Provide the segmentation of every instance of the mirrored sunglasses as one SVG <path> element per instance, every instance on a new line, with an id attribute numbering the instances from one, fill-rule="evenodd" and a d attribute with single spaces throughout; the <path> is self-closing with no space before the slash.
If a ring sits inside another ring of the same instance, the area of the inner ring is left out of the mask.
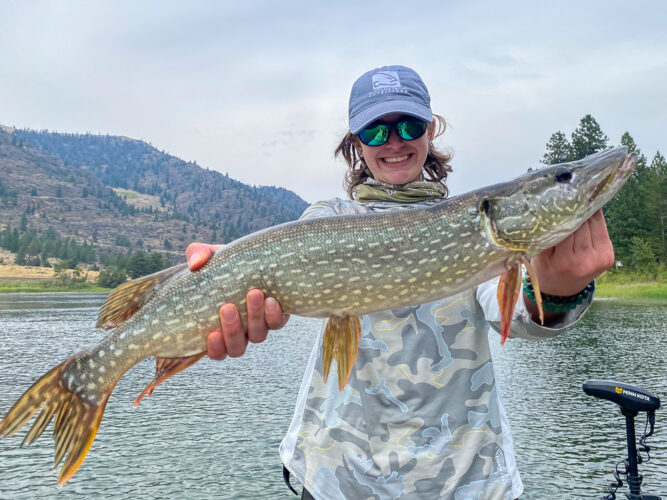
<path id="1" fill-rule="evenodd" d="M 414 140 L 424 135 L 428 124 L 424 121 L 414 117 L 407 117 L 395 123 L 390 124 L 375 122 L 360 131 L 358 135 L 362 143 L 368 146 L 381 146 L 387 142 L 392 129 L 395 129 L 401 139 L 408 141 Z"/>

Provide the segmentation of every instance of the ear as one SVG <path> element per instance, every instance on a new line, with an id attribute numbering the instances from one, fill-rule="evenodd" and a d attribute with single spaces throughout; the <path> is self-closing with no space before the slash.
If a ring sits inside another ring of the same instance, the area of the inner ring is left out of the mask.
<path id="1" fill-rule="evenodd" d="M 435 137 L 437 126 L 436 120 L 434 117 L 431 123 L 431 127 L 429 127 L 428 133 L 429 141 L 433 141 Z"/>
<path id="2" fill-rule="evenodd" d="M 363 158 L 363 151 L 361 143 L 358 139 L 359 138 L 355 138 L 355 139 L 353 142 L 353 146 L 355 149 L 359 157 Z"/>

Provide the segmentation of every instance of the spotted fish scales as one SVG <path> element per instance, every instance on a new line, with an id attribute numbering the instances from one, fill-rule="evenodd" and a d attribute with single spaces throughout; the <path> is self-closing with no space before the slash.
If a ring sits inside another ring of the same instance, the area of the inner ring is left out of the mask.
<path id="1" fill-rule="evenodd" d="M 565 239 L 616 193 L 634 170 L 636 156 L 619 147 L 574 162 L 545 168 L 525 175 L 513 181 L 476 190 L 423 209 L 337 216 L 288 223 L 248 235 L 219 249 L 202 270 L 190 273 L 185 264 L 124 284 L 110 294 L 100 312 L 98 327 L 112 330 L 97 346 L 74 355 L 42 376 L 15 404 L 0 423 L 0 436 L 12 436 L 41 410 L 23 443 L 34 443 L 54 417 L 55 465 L 64 462 L 57 482 L 65 484 L 81 465 L 96 435 L 108 398 L 120 377 L 130 368 L 152 354 L 156 359 L 156 377 L 136 400 L 135 405 L 165 379 L 198 361 L 206 352 L 206 335 L 219 326 L 218 308 L 225 302 L 235 302 L 245 323 L 245 294 L 254 287 L 279 300 L 284 312 L 305 316 L 328 318 L 321 350 L 326 377 L 332 359 L 336 359 L 340 389 L 345 385 L 358 350 L 359 315 L 433 301 L 468 289 L 501 274 L 517 277 L 518 264 Z M 503 313 L 511 318 L 512 303 Z"/>

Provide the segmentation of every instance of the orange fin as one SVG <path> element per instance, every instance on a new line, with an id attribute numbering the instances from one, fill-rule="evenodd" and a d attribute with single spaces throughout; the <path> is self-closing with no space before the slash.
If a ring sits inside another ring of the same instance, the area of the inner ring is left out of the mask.
<path id="1" fill-rule="evenodd" d="M 497 291 L 497 298 L 501 314 L 501 345 L 503 345 L 508 337 L 512 322 L 514 309 L 518 299 L 521 282 L 521 265 L 520 263 L 515 266 L 503 274 L 500 278 Z"/>
<path id="2" fill-rule="evenodd" d="M 137 406 L 145 395 L 150 398 L 154 389 L 160 384 L 172 376 L 194 364 L 202 358 L 207 353 L 202 351 L 202 353 L 188 357 L 174 358 L 156 358 L 156 372 L 155 377 L 152 382 L 148 385 L 137 399 L 133 402 L 133 406 Z"/>
<path id="3" fill-rule="evenodd" d="M 105 330 L 119 326 L 130 317 L 146 303 L 160 287 L 166 281 L 174 275 L 188 268 L 186 264 L 181 264 L 147 276 L 130 281 L 121 285 L 112 291 L 107 298 L 101 308 L 96 326 Z"/>
<path id="4" fill-rule="evenodd" d="M 542 299 L 538 281 L 537 276 L 534 271 L 531 264 L 527 258 L 523 257 L 522 261 L 525 266 L 532 285 L 535 297 L 535 301 L 537 306 L 541 326 L 544 325 L 544 314 L 542 304 Z"/>
<path id="5" fill-rule="evenodd" d="M 342 391 L 347 382 L 358 353 L 359 341 L 361 334 L 361 324 L 358 316 L 346 316 L 344 317 L 330 316 L 325 327 L 322 344 L 322 354 L 324 377 L 326 383 L 329 373 L 332 359 L 336 359 L 337 363 L 339 391 Z"/>
<path id="6" fill-rule="evenodd" d="M 67 388 L 63 382 L 63 375 L 67 367 L 75 356 L 54 368 L 44 375 L 23 394 L 0 423 L 0 437 L 10 437 L 23 427 L 36 412 L 42 410 L 21 444 L 32 444 L 43 432 L 55 415 L 56 420 L 54 426 L 55 456 L 54 468 L 67 456 L 58 477 L 58 485 L 62 486 L 74 475 L 84 460 L 97 433 L 112 387 L 97 402 L 85 401 Z"/>

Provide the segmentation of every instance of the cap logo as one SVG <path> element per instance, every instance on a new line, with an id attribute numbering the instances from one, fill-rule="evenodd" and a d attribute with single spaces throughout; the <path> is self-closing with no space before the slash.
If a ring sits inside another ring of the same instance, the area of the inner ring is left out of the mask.
<path id="1" fill-rule="evenodd" d="M 372 83 L 373 89 L 368 96 L 370 98 L 378 95 L 399 93 L 400 94 L 409 94 L 409 89 L 401 85 L 397 71 L 382 70 L 377 72 L 372 75 Z"/>
<path id="2" fill-rule="evenodd" d="M 400 81 L 397 72 L 393 71 L 381 71 L 372 75 L 373 88 L 376 89 L 383 87 L 400 87 Z"/>

